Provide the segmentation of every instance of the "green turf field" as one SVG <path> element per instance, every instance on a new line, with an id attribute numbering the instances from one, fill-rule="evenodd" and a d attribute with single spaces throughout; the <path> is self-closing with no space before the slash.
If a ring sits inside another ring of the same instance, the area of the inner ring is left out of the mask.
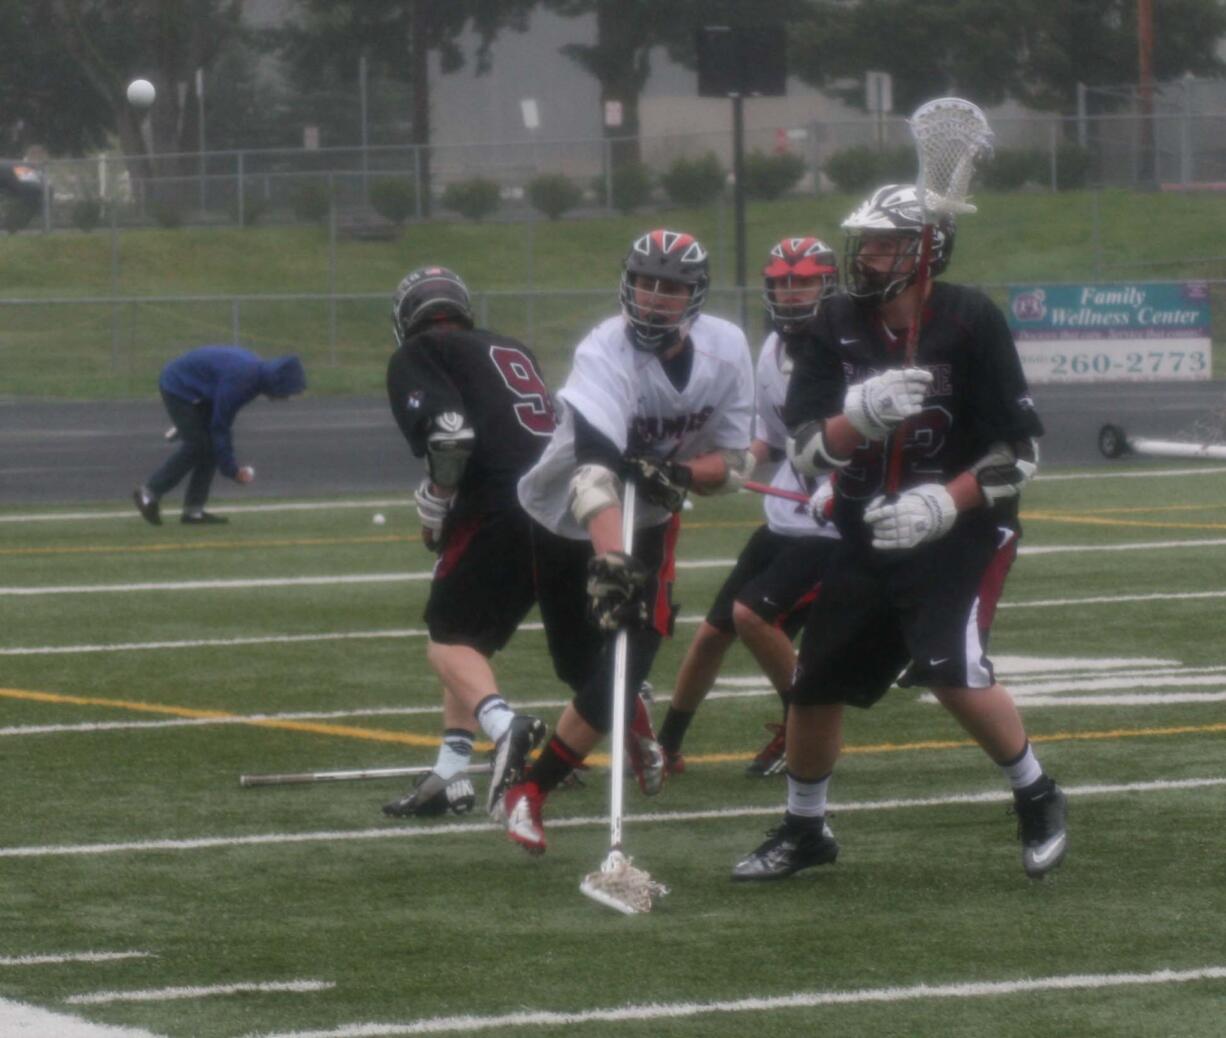
<path id="1" fill-rule="evenodd" d="M 1070 854 L 1063 868 L 1043 883 L 1025 879 L 1001 777 L 937 707 L 904 690 L 847 723 L 847 753 L 830 791 L 840 861 L 772 886 L 731 885 L 727 873 L 781 811 L 782 779 L 747 779 L 742 770 L 779 708 L 740 649 L 690 732 L 687 770 L 651 801 L 627 786 L 627 851 L 674 890 L 650 916 L 622 917 L 579 895 L 577 882 L 605 856 L 607 787 L 601 767 L 548 804 L 550 852 L 532 860 L 477 815 L 434 822 L 384 820 L 378 806 L 407 787 L 403 780 L 241 790 L 239 773 L 429 764 L 438 732 L 437 689 L 425 666 L 420 616 L 429 564 L 406 503 L 320 502 L 316 511 L 234 507 L 229 528 L 149 528 L 127 511 L 1 511 L 0 776 L 6 806 L 0 817 L 0 999 L 171 1038 L 233 1038 L 252 1035 L 570 1034 L 632 1038 L 808 1034 L 1046 1038 L 1136 1035 L 1220 1036 L 1226 1015 L 1225 747 L 1226 655 L 1222 646 L 1223 470 L 1165 476 L 1172 467 L 1118 464 L 1077 479 L 1065 473 L 1033 484 L 1025 505 L 1027 535 L 993 634 L 994 657 L 1020 701 L 1042 760 L 1070 793 Z M 755 497 L 700 501 L 685 517 L 678 590 L 683 622 L 653 671 L 658 722 L 687 637 L 761 512 Z M 524 629 L 498 662 L 507 695 L 553 721 L 564 700 L 537 629 Z M 128 956 L 82 962 L 80 954 Z"/>
<path id="2" fill-rule="evenodd" d="M 272 226 L 122 231 L 113 242 L 109 232 L 10 235 L 0 239 L 0 301 L 60 298 L 96 301 L 48 305 L 0 304 L 0 358 L 7 394 L 86 398 L 151 396 L 164 360 L 194 345 L 232 340 L 236 314 L 243 344 L 265 354 L 300 353 L 308 365 L 313 392 L 381 393 L 389 343 L 388 316 L 391 293 L 406 271 L 427 263 L 450 265 L 464 276 L 474 293 L 481 322 L 527 341 L 538 353 L 553 384 L 565 374 L 573 347 L 592 325 L 615 310 L 620 263 L 632 238 L 652 226 L 671 226 L 695 233 L 710 249 L 713 289 L 707 310 L 736 319 L 732 212 L 727 204 L 699 210 L 677 209 L 574 220 L 477 224 L 442 221 L 408 225 L 397 241 L 338 241 L 333 252 L 325 228 Z M 1100 192 L 982 194 L 978 214 L 961 219 L 950 278 L 975 284 L 1213 279 L 1214 307 L 1220 313 L 1226 298 L 1226 253 L 1220 239 L 1226 200 L 1217 195 L 1182 195 L 1111 190 Z M 758 271 L 772 244 L 787 235 L 816 233 L 842 251 L 841 221 L 859 200 L 845 194 L 750 203 L 746 215 L 750 339 L 759 339 Z M 370 294 L 370 298 L 337 301 L 255 298 L 279 294 Z M 1226 366 L 1226 338 L 1216 333 L 1216 371 Z M 203 296 L 212 300 L 170 301 Z"/>

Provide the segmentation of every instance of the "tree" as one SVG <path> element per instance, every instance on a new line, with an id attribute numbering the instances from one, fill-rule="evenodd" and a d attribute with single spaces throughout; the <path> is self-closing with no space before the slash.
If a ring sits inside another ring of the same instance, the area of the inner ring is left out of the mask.
<path id="1" fill-rule="evenodd" d="M 863 0 L 851 5 L 832 0 L 809 0 L 814 15 L 795 26 L 791 50 L 797 74 L 814 85 L 825 86 L 851 104 L 864 107 L 863 74 L 869 69 L 889 72 L 893 77 L 895 109 L 908 112 L 929 98 L 948 93 L 962 94 L 987 105 L 1011 98 L 1036 109 L 1069 113 L 1075 109 L 1077 83 L 1112 84 L 1135 82 L 1137 73 L 1136 0 Z M 1226 7 L 1217 0 L 1165 0 L 1155 6 L 1155 74 L 1160 78 L 1184 73 L 1220 74 L 1226 66 L 1214 52 L 1226 29 Z"/>
<path id="2" fill-rule="evenodd" d="M 377 4 L 366 0 L 295 0 L 298 22 L 279 34 L 279 47 L 298 83 L 318 86 L 322 79 L 332 85 L 356 82 L 360 59 L 365 56 L 370 74 L 406 85 L 411 105 L 410 142 L 421 148 L 420 187 L 424 207 L 431 202 L 429 148 L 430 130 L 429 58 L 436 52 L 444 74 L 461 68 L 466 60 L 458 39 L 468 28 L 477 36 L 476 67 L 480 74 L 490 67 L 492 42 L 503 29 L 524 31 L 533 0 L 382 0 Z"/>
<path id="3" fill-rule="evenodd" d="M 198 134 L 197 105 L 191 102 L 196 69 L 208 69 L 222 48 L 240 32 L 241 3 L 237 0 L 48 0 L 43 4 L 31 6 L 44 8 L 52 34 L 40 43 L 38 53 L 51 53 L 69 60 L 86 98 L 109 109 L 110 124 L 117 129 L 123 153 L 130 158 L 147 157 L 142 168 L 152 170 L 140 129 L 140 115 L 126 102 L 125 85 L 138 75 L 152 80 L 160 93 L 150 115 L 155 151 L 160 154 L 194 150 Z M 174 172 L 170 160 L 158 158 L 156 172 Z M 59 102 L 70 109 L 77 99 L 63 94 Z M 187 86 L 181 100 L 179 83 Z"/>

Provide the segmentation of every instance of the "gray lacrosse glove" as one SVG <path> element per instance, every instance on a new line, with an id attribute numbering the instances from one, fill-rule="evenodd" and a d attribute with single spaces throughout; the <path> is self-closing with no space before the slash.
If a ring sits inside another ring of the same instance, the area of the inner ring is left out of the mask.
<path id="1" fill-rule="evenodd" d="M 864 520 L 871 527 L 873 535 L 873 547 L 882 550 L 907 550 L 940 538 L 951 530 L 959 514 L 952 497 L 943 485 L 934 483 L 921 485 L 908 490 L 892 500 L 880 495 L 874 498 L 864 512 Z"/>
<path id="2" fill-rule="evenodd" d="M 915 367 L 891 370 L 848 388 L 844 401 L 844 415 L 857 431 L 867 438 L 876 441 L 884 440 L 897 425 L 922 410 L 923 400 L 933 381 L 933 374 L 923 369 Z"/>
<path id="3" fill-rule="evenodd" d="M 686 494 L 693 482 L 692 470 L 686 465 L 643 455 L 630 455 L 623 460 L 623 477 L 636 481 L 639 493 L 644 500 L 664 508 L 673 513 L 681 512 Z"/>
<path id="4" fill-rule="evenodd" d="M 647 619 L 647 605 L 644 599 L 644 593 L 649 577 L 649 571 L 641 562 L 624 552 L 614 551 L 595 556 L 588 563 L 587 589 L 589 618 L 602 631 L 609 632 L 645 624 Z"/>

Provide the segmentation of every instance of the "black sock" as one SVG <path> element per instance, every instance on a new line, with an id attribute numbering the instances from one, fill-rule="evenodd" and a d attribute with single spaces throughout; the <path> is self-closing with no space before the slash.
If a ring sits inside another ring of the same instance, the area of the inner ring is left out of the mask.
<path id="1" fill-rule="evenodd" d="M 1028 801 L 1036 799 L 1045 795 L 1053 789 L 1055 785 L 1054 781 L 1044 772 L 1041 777 L 1029 785 L 1013 791 L 1016 801 Z"/>
<path id="2" fill-rule="evenodd" d="M 681 744 L 690 724 L 695 716 L 694 712 L 682 711 L 670 706 L 660 730 L 658 740 L 663 750 L 672 754 L 679 752 Z"/>
<path id="3" fill-rule="evenodd" d="M 549 741 L 538 757 L 525 774 L 525 781 L 534 782 L 543 793 L 548 793 L 558 786 L 573 770 L 584 767 L 583 758 L 574 751 L 555 735 Z"/>

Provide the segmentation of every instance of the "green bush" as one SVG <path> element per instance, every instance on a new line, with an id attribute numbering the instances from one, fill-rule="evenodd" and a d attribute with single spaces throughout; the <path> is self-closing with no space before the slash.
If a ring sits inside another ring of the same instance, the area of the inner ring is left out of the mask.
<path id="1" fill-rule="evenodd" d="M 256 225 L 269 211 L 271 207 L 269 200 L 262 194 L 248 191 L 243 196 L 241 213 L 237 197 L 233 200 L 229 208 L 229 213 L 232 223 L 248 227 Z"/>
<path id="2" fill-rule="evenodd" d="M 744 159 L 746 197 L 763 200 L 775 200 L 795 185 L 805 173 L 806 165 L 802 157 L 789 153 L 769 154 L 754 150 Z"/>
<path id="3" fill-rule="evenodd" d="M 26 228 L 33 219 L 37 211 L 37 206 L 27 201 L 19 199 L 8 199 L 3 202 L 0 208 L 4 229 L 10 234 L 15 234 Z"/>
<path id="4" fill-rule="evenodd" d="M 369 194 L 370 204 L 380 216 L 399 228 L 408 218 L 416 213 L 416 189 L 414 180 L 409 177 L 390 177 L 377 180 L 370 185 Z"/>
<path id="5" fill-rule="evenodd" d="M 865 192 L 888 183 L 912 183 L 916 175 L 916 162 L 914 150 L 909 147 L 881 148 L 869 146 L 857 146 L 835 153 L 824 164 L 823 169 L 838 191 L 856 194 Z"/>
<path id="6" fill-rule="evenodd" d="M 442 202 L 444 207 L 458 213 L 468 219 L 479 221 L 495 212 L 500 205 L 500 189 L 498 183 L 492 180 L 478 177 L 452 183 L 443 191 Z"/>
<path id="7" fill-rule="evenodd" d="M 1057 189 L 1067 190 L 1084 188 L 1089 183 L 1093 159 L 1089 150 L 1074 143 L 1063 143 L 1057 147 Z"/>
<path id="8" fill-rule="evenodd" d="M 182 226 L 184 220 L 183 211 L 177 204 L 167 201 L 155 201 L 151 207 L 151 214 L 155 222 L 164 229 L 176 229 Z"/>
<path id="9" fill-rule="evenodd" d="M 987 189 L 1000 191 L 1017 190 L 1028 182 L 1046 183 L 1050 177 L 1047 154 L 1034 149 L 1016 149 L 1002 148 L 996 150 L 983 164 L 978 174 L 978 184 Z"/>
<path id="10" fill-rule="evenodd" d="M 297 219 L 303 222 L 321 223 L 327 219 L 331 204 L 331 198 L 328 186 L 323 180 L 308 180 L 295 185 L 290 193 L 290 203 L 291 209 Z"/>
<path id="11" fill-rule="evenodd" d="M 638 162 L 626 162 L 614 167 L 612 174 L 612 204 L 615 209 L 624 214 L 628 214 L 648 201 L 651 194 L 652 181 L 650 172 L 644 163 Z M 604 196 L 604 183 L 602 177 L 599 181 L 601 195 Z"/>
<path id="12" fill-rule="evenodd" d="M 533 179 L 527 186 L 528 199 L 534 208 L 552 220 L 556 220 L 566 212 L 576 207 L 582 199 L 581 188 L 569 178 L 560 174 L 543 174 Z"/>
<path id="13" fill-rule="evenodd" d="M 678 205 L 696 207 L 705 206 L 718 198 L 723 191 L 726 180 L 726 174 L 715 153 L 708 152 L 701 157 L 692 159 L 682 157 L 674 161 L 661 179 L 661 184 L 672 202 Z"/>
<path id="14" fill-rule="evenodd" d="M 93 230 L 100 224 L 102 217 L 102 203 L 96 198 L 84 198 L 76 201 L 71 208 L 71 219 L 73 226 L 83 232 L 87 233 Z"/>

